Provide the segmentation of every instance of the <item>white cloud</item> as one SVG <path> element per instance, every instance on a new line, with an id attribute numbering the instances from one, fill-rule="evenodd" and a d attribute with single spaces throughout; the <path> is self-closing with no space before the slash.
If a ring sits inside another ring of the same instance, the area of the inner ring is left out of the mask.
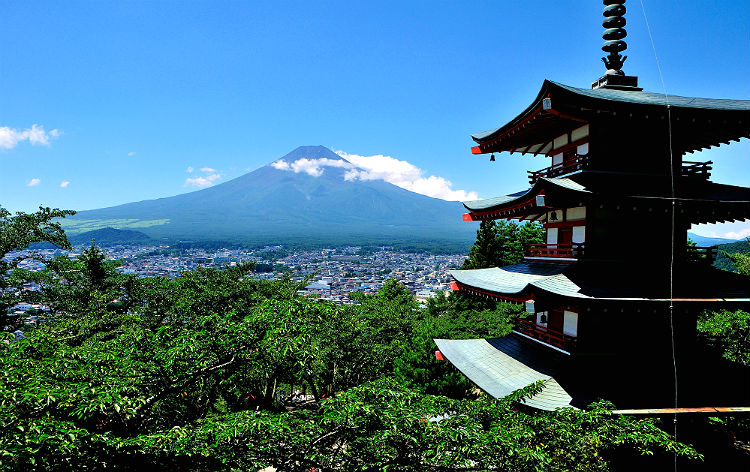
<path id="1" fill-rule="evenodd" d="M 318 177 L 323 174 L 325 167 L 353 168 L 353 165 L 347 162 L 341 160 L 324 158 L 320 159 L 313 159 L 303 158 L 292 162 L 291 164 L 283 160 L 276 161 L 271 164 L 271 166 L 279 170 L 289 170 L 298 173 L 303 172 L 315 177 Z"/>
<path id="2" fill-rule="evenodd" d="M 69 181 L 63 181 L 60 183 L 60 187 L 63 188 L 67 188 L 70 183 Z"/>
<path id="3" fill-rule="evenodd" d="M 208 167 L 203 167 L 198 170 L 207 175 L 190 178 L 190 177 L 185 180 L 184 186 L 191 186 L 201 188 L 212 186 L 218 180 L 223 176 L 215 169 Z M 186 170 L 189 174 L 195 172 L 195 170 L 192 166 L 188 166 Z"/>
<path id="4" fill-rule="evenodd" d="M 136 153 L 133 151 L 129 152 L 127 154 L 128 157 L 133 157 Z"/>
<path id="5" fill-rule="evenodd" d="M 390 156 L 382 155 L 363 156 L 347 153 L 343 151 L 336 151 L 337 154 L 353 164 L 356 168 L 347 172 L 345 178 L 349 180 L 375 180 L 380 179 L 411 191 L 436 198 L 453 201 L 474 200 L 478 198 L 477 192 L 461 190 L 454 190 L 450 181 L 442 177 L 432 175 L 427 177 L 423 177 L 423 171 L 407 161 L 397 159 Z"/>
<path id="6" fill-rule="evenodd" d="M 6 127 L 0 127 L 0 148 L 11 149 L 15 147 L 19 142 L 26 141 L 33 145 L 49 145 L 50 137 L 56 138 L 62 133 L 58 130 L 54 129 L 48 132 L 43 127 L 34 123 L 31 128 L 23 130 L 19 130 Z"/>
<path id="7" fill-rule="evenodd" d="M 477 193 L 452 189 L 452 183 L 443 177 L 433 176 L 424 177 L 421 169 L 406 161 L 383 155 L 364 156 L 347 153 L 343 151 L 335 151 L 343 160 L 325 158 L 321 159 L 312 159 L 302 158 L 290 163 L 282 159 L 272 163 L 271 166 L 279 170 L 292 171 L 296 173 L 303 172 L 315 177 L 322 175 L 325 167 L 346 168 L 344 179 L 349 180 L 383 180 L 408 190 L 425 195 L 446 200 L 456 201 L 474 200 L 478 198 Z"/>
<path id="8" fill-rule="evenodd" d="M 737 239 L 741 240 L 750 237 L 750 224 L 746 221 L 738 221 L 740 222 L 693 225 L 690 229 L 691 232 L 701 236 L 708 237 L 732 239 Z"/>
<path id="9" fill-rule="evenodd" d="M 38 186 L 41 182 L 42 181 L 38 178 L 32 178 L 27 184 L 27 186 L 31 187 Z"/>
<path id="10" fill-rule="evenodd" d="M 746 227 L 748 228 L 741 229 L 737 231 L 731 231 L 725 234 L 723 237 L 731 239 L 744 239 L 750 237 L 750 226 Z"/>

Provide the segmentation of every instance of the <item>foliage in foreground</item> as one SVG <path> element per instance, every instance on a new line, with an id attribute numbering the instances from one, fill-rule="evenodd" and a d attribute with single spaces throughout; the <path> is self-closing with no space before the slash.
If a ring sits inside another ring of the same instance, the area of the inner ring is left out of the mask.
<path id="1" fill-rule="evenodd" d="M 570 410 L 532 414 L 513 408 L 513 402 L 544 387 L 536 384 L 503 400 L 466 398 L 466 384 L 444 373 L 448 366 L 433 359 L 431 338 L 459 336 L 468 331 L 487 336 L 503 334 L 516 308 L 505 306 L 465 310 L 454 300 L 440 299 L 423 311 L 405 289 L 392 280 L 375 296 L 359 296 L 360 306 L 346 308 L 293 297 L 298 287 L 290 281 L 262 282 L 251 278 L 252 265 L 242 265 L 224 270 L 202 269 L 173 280 L 162 278 L 138 279 L 117 274 L 94 245 L 76 260 L 54 260 L 38 278 L 44 285 L 40 300 L 53 306 L 60 316 L 16 342 L 8 332 L 0 344 L 0 469 L 17 471 L 148 470 L 234 471 L 275 467 L 280 471 L 309 471 L 312 467 L 332 470 L 607 470 L 609 453 L 630 448 L 645 454 L 669 450 L 681 456 L 698 457 L 690 447 L 675 442 L 652 422 L 608 415 L 609 404 L 596 405 L 589 411 Z M 311 392 L 315 400 L 287 411 L 289 394 L 298 388 Z M 41 212 L 41 225 L 49 221 L 49 213 Z M 64 245 L 57 229 L 50 233 Z M 432 393 L 450 393 L 453 398 Z"/>
<path id="2" fill-rule="evenodd" d="M 242 269 L 201 271 L 176 280 L 143 279 L 146 289 L 132 290 L 131 313 L 106 310 L 64 318 L 32 332 L 21 341 L 0 344 L 0 467 L 12 470 L 150 469 L 211 471 L 228 470 L 255 470 L 271 465 L 283 471 L 306 471 L 313 467 L 350 470 L 607 470 L 607 452 L 625 446 L 645 451 L 672 450 L 682 455 L 696 456 L 690 448 L 674 442 L 651 422 L 608 416 L 604 404 L 589 411 L 563 410 L 548 414 L 529 414 L 512 408 L 510 400 L 450 398 L 407 387 L 411 348 L 422 347 L 409 343 L 407 337 L 420 330 L 430 331 L 428 319 L 394 282 L 387 285 L 380 294 L 362 298 L 364 309 L 349 309 L 305 299 L 289 298 L 289 287 L 275 285 L 276 298 L 260 297 L 269 284 L 245 278 Z M 281 401 L 295 386 L 307 389 L 321 401 L 289 412 Z M 400 371 L 400 381 L 389 378 L 394 370 Z M 424 359 L 433 359 L 430 351 L 421 353 Z M 371 313 L 382 313 L 384 323 Z"/>

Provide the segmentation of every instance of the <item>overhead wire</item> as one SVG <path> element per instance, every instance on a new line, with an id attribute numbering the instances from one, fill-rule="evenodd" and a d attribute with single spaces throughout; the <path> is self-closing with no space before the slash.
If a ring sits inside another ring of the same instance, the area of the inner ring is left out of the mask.
<path id="1" fill-rule="evenodd" d="M 674 407 L 678 408 L 678 378 L 675 345 L 674 314 L 674 274 L 676 222 L 675 223 L 676 203 L 674 165 L 672 138 L 672 128 L 671 109 L 669 98 L 660 63 L 656 50 L 655 43 L 652 32 L 645 9 L 644 0 L 640 0 L 640 3 L 650 40 L 662 87 L 665 100 L 667 115 L 667 132 L 669 153 L 671 196 L 671 245 L 669 269 L 669 317 L 671 340 L 671 350 L 673 369 L 674 395 Z M 673 413 L 673 435 L 675 442 L 677 439 L 677 413 Z M 677 471 L 677 453 L 674 451 L 674 470 Z"/>

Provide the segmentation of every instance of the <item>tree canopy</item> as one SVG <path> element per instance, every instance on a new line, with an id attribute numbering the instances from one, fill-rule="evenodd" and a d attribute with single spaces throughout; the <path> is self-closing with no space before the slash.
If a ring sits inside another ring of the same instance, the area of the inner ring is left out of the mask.
<path id="1" fill-rule="evenodd" d="M 700 457 L 690 446 L 676 442 L 654 422 L 610 415 L 611 405 L 601 402 L 586 410 L 564 409 L 549 413 L 532 413 L 518 408 L 515 402 L 545 387 L 538 383 L 499 401 L 480 394 L 446 363 L 435 360 L 433 337 L 505 335 L 518 309 L 510 304 L 468 310 L 444 296 L 421 308 L 409 291 L 392 279 L 376 295 L 356 294 L 357 306 L 341 306 L 295 295 L 300 284 L 288 279 L 269 281 L 253 279 L 251 263 L 222 269 L 200 269 L 176 278 L 124 276 L 94 244 L 75 259 L 57 258 L 35 277 L 43 285 L 37 296 L 58 314 L 17 341 L 6 335 L 0 346 L 0 469 L 17 471 L 146 470 L 222 471 L 258 470 L 271 465 L 280 471 L 355 470 L 453 471 L 458 470 L 608 470 L 612 458 L 626 450 L 636 454 L 671 453 L 690 458 Z"/>

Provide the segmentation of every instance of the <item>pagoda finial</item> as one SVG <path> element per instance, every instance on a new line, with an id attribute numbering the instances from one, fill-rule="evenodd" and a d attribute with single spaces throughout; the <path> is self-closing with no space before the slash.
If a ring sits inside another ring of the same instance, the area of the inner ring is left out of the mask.
<path id="1" fill-rule="evenodd" d="M 605 7 L 603 12 L 604 18 L 602 25 L 606 28 L 602 36 L 605 41 L 602 46 L 603 51 L 609 53 L 608 56 L 602 59 L 608 69 L 607 74 L 625 75 L 621 69 L 627 57 L 619 54 L 627 48 L 627 43 L 621 39 L 626 37 L 627 33 L 624 27 L 627 22 L 623 15 L 626 13 L 625 0 L 602 0 Z"/>
<path id="2" fill-rule="evenodd" d="M 622 71 L 622 67 L 627 57 L 620 54 L 627 49 L 627 43 L 623 40 L 627 35 L 625 28 L 626 21 L 624 17 L 626 10 L 624 4 L 626 0 L 602 0 L 605 7 L 603 12 L 604 18 L 602 24 L 605 29 L 602 37 L 605 41 L 602 46 L 602 50 L 609 54 L 602 59 L 607 69 L 603 77 L 592 83 L 592 88 L 611 88 L 625 90 L 638 91 L 643 89 L 638 88 L 638 78 L 634 76 L 628 76 Z"/>

